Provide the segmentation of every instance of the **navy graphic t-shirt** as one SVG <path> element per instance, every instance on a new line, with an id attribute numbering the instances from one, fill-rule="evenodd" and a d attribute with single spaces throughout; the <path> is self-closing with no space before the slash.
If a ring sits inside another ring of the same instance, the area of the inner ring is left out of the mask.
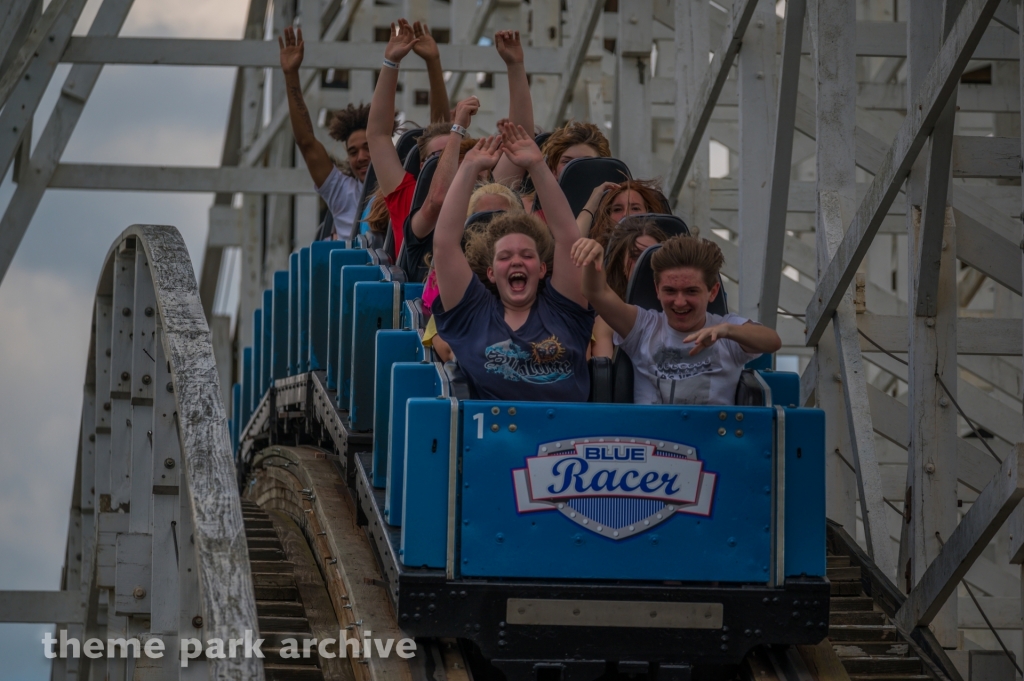
<path id="1" fill-rule="evenodd" d="M 559 294 L 548 280 L 539 292 L 527 320 L 519 329 L 512 331 L 504 320 L 504 307 L 498 296 L 490 292 L 475 275 L 460 302 L 450 310 L 444 310 L 439 297 L 435 300 L 433 308 L 438 334 L 452 347 L 461 368 L 472 385 L 478 398 L 520 401 L 587 401 L 590 387 L 586 355 L 594 322 L 593 308 L 585 308 Z"/>

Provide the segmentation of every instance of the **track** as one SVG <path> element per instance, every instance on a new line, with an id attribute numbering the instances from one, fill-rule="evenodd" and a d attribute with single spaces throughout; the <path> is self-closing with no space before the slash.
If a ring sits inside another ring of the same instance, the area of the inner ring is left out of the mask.
<path id="1" fill-rule="evenodd" d="M 273 446 L 256 453 L 242 503 L 261 634 L 267 641 L 268 658 L 264 664 L 266 678 L 301 681 L 438 680 L 467 681 L 472 677 L 455 641 L 417 641 L 417 655 L 406 661 L 392 651 L 387 658 L 379 657 L 377 648 L 369 658 L 330 659 L 314 655 L 308 660 L 285 660 L 280 655 L 284 639 L 339 638 L 339 629 L 349 638 L 393 639 L 396 643 L 406 637 L 397 624 L 370 542 L 357 522 L 357 513 L 341 476 L 325 451 L 311 447 Z"/>

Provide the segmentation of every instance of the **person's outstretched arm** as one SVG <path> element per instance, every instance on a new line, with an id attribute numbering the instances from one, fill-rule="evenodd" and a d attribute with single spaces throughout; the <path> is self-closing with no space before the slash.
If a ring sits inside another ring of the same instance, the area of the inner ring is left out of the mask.
<path id="1" fill-rule="evenodd" d="M 457 172 L 442 206 L 434 234 L 433 249 L 433 259 L 440 298 L 445 309 L 450 310 L 460 302 L 474 274 L 465 257 L 461 244 L 468 205 L 477 177 L 482 172 L 492 169 L 499 158 L 501 139 L 498 135 L 479 140 L 476 146 L 467 153 Z"/>
<path id="2" fill-rule="evenodd" d="M 587 303 L 582 293 L 581 282 L 581 271 L 573 265 L 571 253 L 573 246 L 580 236 L 580 231 L 567 200 L 533 139 L 524 128 L 505 122 L 500 125 L 503 138 L 502 151 L 512 163 L 530 173 L 547 219 L 547 224 L 555 243 L 551 284 L 563 296 L 586 308 Z"/>
<path id="3" fill-rule="evenodd" d="M 775 330 L 757 323 L 749 321 L 741 325 L 726 323 L 706 327 L 686 337 L 683 342 L 695 342 L 695 347 L 690 351 L 690 355 L 694 355 L 721 339 L 730 339 L 737 343 L 743 351 L 750 354 L 765 353 L 773 353 L 781 348 L 781 339 Z"/>
<path id="4" fill-rule="evenodd" d="M 572 246 L 572 257 L 575 270 L 582 269 L 582 286 L 583 294 L 607 325 L 624 339 L 633 330 L 637 317 L 637 307 L 624 302 L 607 283 L 604 267 L 604 250 L 599 242 L 588 238 L 581 238 Z"/>
<path id="5" fill-rule="evenodd" d="M 436 167 L 431 183 L 428 195 L 423 205 L 412 217 L 411 228 L 416 237 L 422 239 L 433 231 L 452 182 L 459 167 L 460 146 L 463 139 L 462 135 L 454 131 L 449 133 L 449 138 Z M 465 128 L 469 127 L 472 116 L 479 110 L 479 100 L 475 97 L 470 97 L 459 102 L 456 108 L 455 123 Z"/>
<path id="6" fill-rule="evenodd" d="M 535 129 L 534 114 L 531 93 L 524 62 L 524 55 L 519 32 L 506 30 L 495 33 L 495 47 L 505 63 L 507 68 L 509 91 L 509 119 L 512 123 L 522 126 L 532 137 Z M 496 166 L 494 173 L 496 181 L 510 183 L 522 180 L 525 171 L 503 157 Z"/>
<path id="7" fill-rule="evenodd" d="M 304 100 L 299 75 L 299 69 L 302 63 L 304 54 L 304 45 L 301 28 L 296 31 L 291 27 L 285 27 L 283 38 L 279 37 L 281 67 L 284 73 L 291 124 L 295 141 L 302 155 L 308 170 L 317 188 L 321 187 L 326 180 L 334 166 L 324 146 L 315 136 L 312 121 Z"/>
<path id="8" fill-rule="evenodd" d="M 426 23 L 416 22 L 413 25 L 414 36 L 418 39 L 412 50 L 425 61 L 429 80 L 429 106 L 431 123 L 443 122 L 448 121 L 451 115 L 446 85 L 437 44 L 432 35 Z"/>
<path id="9" fill-rule="evenodd" d="M 398 68 L 389 66 L 385 63 L 381 69 L 371 102 L 370 115 L 366 131 L 372 162 L 379 186 L 385 196 L 394 191 L 403 180 L 406 172 L 392 141 L 395 111 L 395 96 L 398 80 Z M 395 24 L 391 24 L 390 39 L 385 49 L 384 60 L 397 65 L 413 48 L 417 41 L 412 28 L 406 20 L 400 18 L 397 28 Z"/>

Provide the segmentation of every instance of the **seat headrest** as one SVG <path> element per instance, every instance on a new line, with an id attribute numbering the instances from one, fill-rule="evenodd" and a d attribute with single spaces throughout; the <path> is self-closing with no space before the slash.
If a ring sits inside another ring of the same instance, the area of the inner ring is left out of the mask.
<path id="1" fill-rule="evenodd" d="M 545 142 L 549 139 L 552 133 L 550 132 L 543 132 L 534 136 L 534 140 L 538 147 L 542 147 Z"/>
<path id="2" fill-rule="evenodd" d="M 423 128 L 413 128 L 402 133 L 395 145 L 400 160 L 404 161 L 411 150 L 416 148 L 416 143 L 418 139 L 422 134 Z"/>
<path id="3" fill-rule="evenodd" d="M 370 165 L 367 169 L 367 179 L 362 182 L 362 194 L 359 195 L 359 212 L 357 217 L 362 217 L 362 211 L 365 211 L 370 203 L 370 199 L 374 197 L 374 193 L 377 189 L 377 172 L 374 168 L 372 161 Z"/>
<path id="4" fill-rule="evenodd" d="M 491 210 L 489 211 L 479 211 L 470 215 L 466 220 L 464 226 L 467 228 L 474 224 L 489 224 L 495 216 L 505 212 L 502 210 Z"/>
<path id="5" fill-rule="evenodd" d="M 661 248 L 661 244 L 655 244 L 646 249 L 637 260 L 635 267 L 627 285 L 626 302 L 646 309 L 658 311 L 662 310 L 654 280 L 654 274 L 651 262 L 654 253 Z M 721 277 L 719 277 L 719 292 L 715 299 L 709 302 L 707 311 L 722 316 L 729 312 L 724 288 L 721 284 Z"/>
<path id="6" fill-rule="evenodd" d="M 559 185 L 563 191 L 575 216 L 584 208 L 594 189 L 604 182 L 621 182 L 632 179 L 629 169 L 620 159 L 603 158 L 580 158 L 570 161 L 564 168 L 559 179 Z"/>
<path id="7" fill-rule="evenodd" d="M 655 223 L 669 238 L 680 235 L 690 236 L 690 232 L 685 222 L 680 218 L 672 214 L 658 213 L 647 213 L 643 214 L 635 214 L 628 217 L 639 220 L 648 220 Z"/>
<path id="8" fill-rule="evenodd" d="M 420 155 L 418 146 L 413 146 L 412 148 L 404 158 L 403 166 L 406 171 L 416 176 L 420 170 Z"/>
<path id="9" fill-rule="evenodd" d="M 431 182 L 439 161 L 439 157 L 435 157 L 428 160 L 418 172 L 415 188 L 409 214 L 411 216 L 423 206 L 429 193 Z"/>

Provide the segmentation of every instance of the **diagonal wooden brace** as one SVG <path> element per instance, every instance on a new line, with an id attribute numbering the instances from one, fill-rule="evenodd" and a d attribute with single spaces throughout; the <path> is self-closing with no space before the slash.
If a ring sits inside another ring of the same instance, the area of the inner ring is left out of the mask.
<path id="1" fill-rule="evenodd" d="M 899 192 L 902 184 L 954 91 L 1000 0 L 967 0 L 925 80 L 920 96 L 914 104 L 881 165 L 848 230 L 835 256 L 824 273 L 807 309 L 806 318 L 807 325 L 806 342 L 809 346 L 817 343 L 843 297 L 894 199 Z"/>
<path id="2" fill-rule="evenodd" d="M 1012 454 L 1004 460 L 999 470 L 981 493 L 917 584 L 908 595 L 907 599 L 896 615 L 896 624 L 903 631 L 910 631 L 919 626 L 925 626 L 931 622 L 975 561 L 1024 496 L 1024 444 L 1017 443 Z"/>

